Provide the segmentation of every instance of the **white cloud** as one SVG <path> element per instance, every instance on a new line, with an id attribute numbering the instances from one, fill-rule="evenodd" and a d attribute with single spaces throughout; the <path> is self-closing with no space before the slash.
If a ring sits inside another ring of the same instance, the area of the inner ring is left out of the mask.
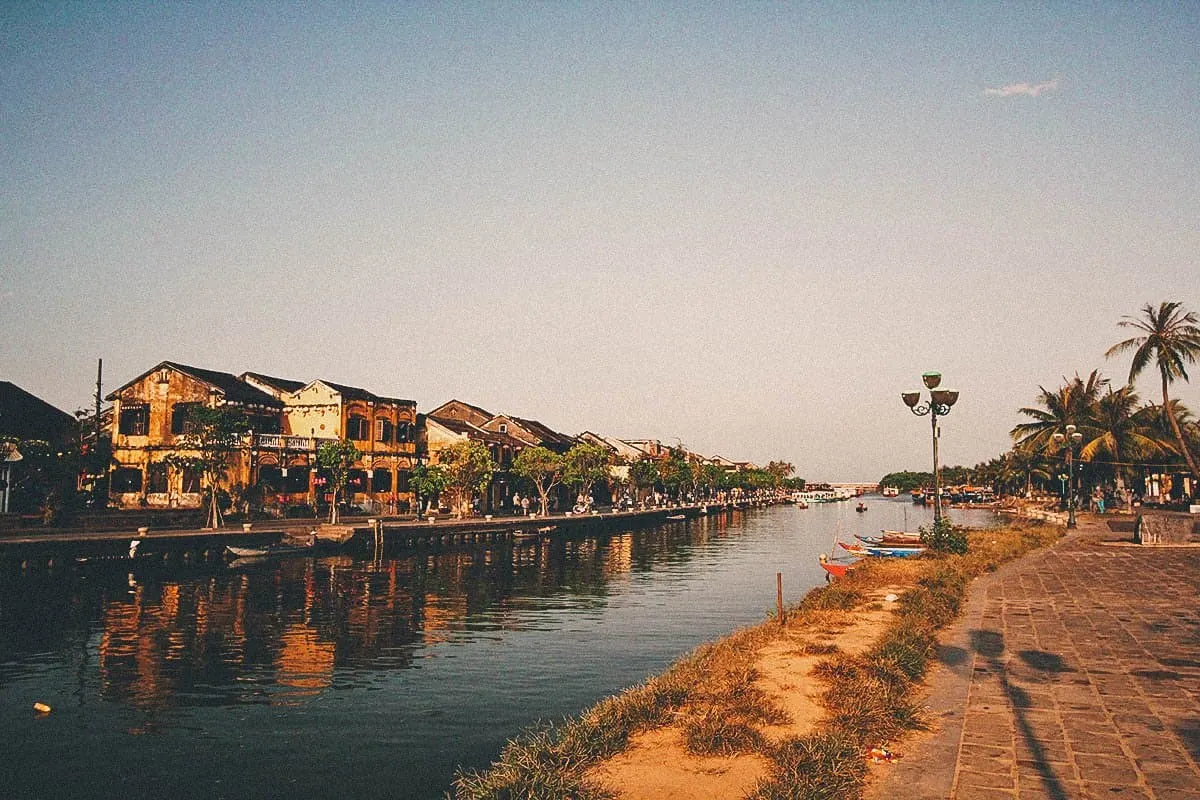
<path id="1" fill-rule="evenodd" d="M 1022 95 L 1037 97 L 1042 93 L 1056 91 L 1060 81 L 1056 78 L 1044 82 L 1035 84 L 1023 83 L 1016 83 L 997 88 L 986 88 L 983 93 L 990 96 L 1007 97 Z"/>

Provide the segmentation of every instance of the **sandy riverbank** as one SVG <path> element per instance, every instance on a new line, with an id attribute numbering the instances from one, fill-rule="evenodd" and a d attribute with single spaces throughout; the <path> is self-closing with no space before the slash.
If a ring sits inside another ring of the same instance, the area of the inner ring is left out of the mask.
<path id="1" fill-rule="evenodd" d="M 1060 528 L 1016 523 L 1006 528 L 971 533 L 971 553 L 945 559 L 881 561 L 852 571 L 848 579 L 815 590 L 786 614 L 784 624 L 771 620 L 702 647 L 647 683 L 601 702 L 578 718 L 550 730 L 538 731 L 514 741 L 487 772 L 460 775 L 454 792 L 456 798 L 543 797 L 670 799 L 752 797 L 761 800 L 798 796 L 811 789 L 834 790 L 838 796 L 858 796 L 866 782 L 870 747 L 889 746 L 904 732 L 920 727 L 921 682 L 936 645 L 936 630 L 954 618 L 970 578 L 1059 537 Z"/>

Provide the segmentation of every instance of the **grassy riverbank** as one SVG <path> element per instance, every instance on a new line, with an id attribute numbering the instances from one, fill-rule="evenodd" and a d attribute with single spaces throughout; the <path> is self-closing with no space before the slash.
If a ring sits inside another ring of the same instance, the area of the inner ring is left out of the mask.
<path id="1" fill-rule="evenodd" d="M 746 796 L 760 800 L 784 798 L 853 798 L 860 794 L 866 774 L 868 749 L 890 743 L 906 731 L 921 727 L 921 684 L 935 652 L 937 630 L 957 616 L 970 579 L 1028 551 L 1047 545 L 1061 535 L 1060 528 L 1019 523 L 1000 529 L 970 532 L 970 552 L 961 556 L 872 562 L 851 571 L 845 579 L 810 592 L 798 606 L 788 610 L 784 625 L 773 619 L 701 647 L 646 683 L 604 700 L 579 717 L 529 731 L 510 743 L 489 770 L 459 774 L 452 797 L 457 800 L 578 798 L 586 800 L 627 796 L 652 797 L 638 784 L 662 785 L 676 762 L 692 759 L 697 765 L 687 784 L 712 776 L 709 796 Z"/>

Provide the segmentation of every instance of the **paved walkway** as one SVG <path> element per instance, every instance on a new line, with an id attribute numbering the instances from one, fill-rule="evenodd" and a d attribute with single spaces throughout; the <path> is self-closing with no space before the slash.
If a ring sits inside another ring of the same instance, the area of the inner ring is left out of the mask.
<path id="1" fill-rule="evenodd" d="M 1001 800 L 1115 798 L 1122 800 L 1197 800 L 1200 796 L 1200 549 L 1104 546 L 1098 541 L 1120 538 L 1099 521 L 1084 517 L 1078 530 L 1049 550 L 1011 564 L 974 584 L 966 612 L 944 639 L 929 705 L 936 719 L 934 735 L 880 773 L 882 778 L 868 789 L 867 798 L 955 798 L 959 800 Z"/>

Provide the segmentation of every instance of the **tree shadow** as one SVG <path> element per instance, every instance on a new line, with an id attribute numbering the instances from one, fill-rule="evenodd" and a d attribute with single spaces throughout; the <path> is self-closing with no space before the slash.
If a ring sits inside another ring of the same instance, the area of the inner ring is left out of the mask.
<path id="1" fill-rule="evenodd" d="M 975 629 L 969 632 L 972 650 L 984 660 L 992 674 L 996 675 L 1012 707 L 1018 734 L 1027 746 L 1048 798 L 1052 800 L 1067 800 L 1069 795 L 1047 758 L 1044 745 L 1031 724 L 1027 711 L 1034 705 L 1027 691 L 1009 681 L 1009 671 L 1002 658 L 1005 648 L 1003 634 L 993 631 Z M 1018 657 L 1031 668 L 1050 673 L 1055 673 L 1072 671 L 1058 655 L 1042 651 L 1025 650 L 1017 653 Z"/>

